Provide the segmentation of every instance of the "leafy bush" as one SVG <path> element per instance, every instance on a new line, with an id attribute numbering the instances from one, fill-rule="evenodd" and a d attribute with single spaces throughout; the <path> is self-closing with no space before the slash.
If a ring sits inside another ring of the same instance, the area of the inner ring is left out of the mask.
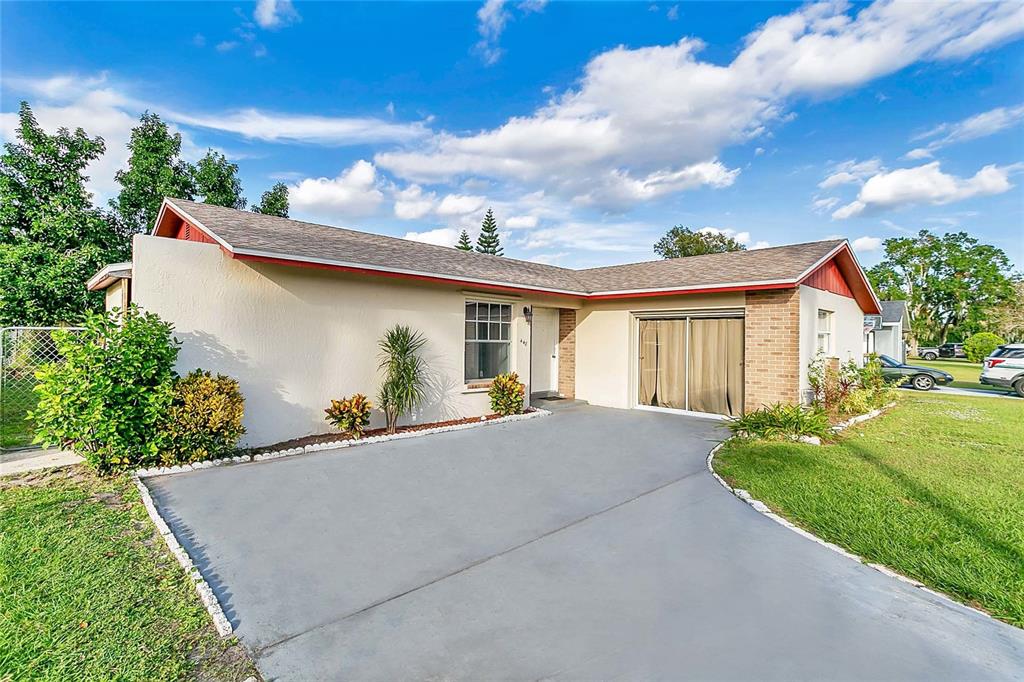
<path id="1" fill-rule="evenodd" d="M 387 425 L 386 430 L 388 434 L 396 432 L 398 416 L 416 408 L 425 398 L 426 370 L 425 363 L 418 354 L 427 341 L 421 334 L 404 325 L 396 325 L 385 332 L 379 343 L 380 349 L 380 360 L 379 369 L 383 370 L 385 375 L 379 393 L 379 402 L 385 413 Z"/>
<path id="2" fill-rule="evenodd" d="M 808 368 L 808 381 L 813 393 L 813 402 L 829 413 L 835 413 L 847 396 L 860 382 L 860 369 L 852 358 L 836 367 L 820 351 Z"/>
<path id="3" fill-rule="evenodd" d="M 179 349 L 178 342 L 171 337 L 172 326 L 155 315 L 132 306 L 117 318 L 110 314 L 87 313 L 82 331 L 75 333 L 60 330 L 53 332 L 54 342 L 64 361 L 43 366 L 37 373 L 39 404 L 31 416 L 38 428 L 36 442 L 73 449 L 101 472 L 158 463 L 164 434 L 158 428 L 173 400 L 173 366 Z"/>
<path id="4" fill-rule="evenodd" d="M 496 413 L 503 416 L 522 413 L 525 396 L 525 386 L 520 382 L 517 374 L 513 372 L 500 374 L 494 379 L 488 392 L 491 408 Z"/>
<path id="5" fill-rule="evenodd" d="M 994 351 L 997 347 L 1006 343 L 1005 339 L 991 332 L 979 332 L 969 337 L 963 344 L 963 348 L 968 360 L 975 363 L 980 363 Z"/>
<path id="6" fill-rule="evenodd" d="M 858 369 L 857 380 L 857 385 L 849 391 L 836 406 L 836 413 L 846 416 L 863 414 L 880 408 L 897 400 L 899 396 L 897 385 L 899 380 L 891 381 L 886 379 L 882 372 L 882 366 L 877 356 L 871 354 L 863 367 Z"/>
<path id="7" fill-rule="evenodd" d="M 370 421 L 373 404 L 362 393 L 358 393 L 349 398 L 345 398 L 341 400 L 331 400 L 331 407 L 325 410 L 327 421 L 355 439 L 360 439 L 363 435 L 365 428 Z"/>
<path id="8" fill-rule="evenodd" d="M 733 433 L 741 437 L 774 440 L 786 439 L 795 440 L 803 436 L 825 438 L 831 433 L 829 417 L 825 410 L 818 406 L 807 407 L 777 403 L 729 420 L 727 425 Z"/>
<path id="9" fill-rule="evenodd" d="M 244 399 L 237 381 L 225 375 L 212 376 L 210 372 L 196 370 L 184 377 L 176 380 L 173 388 L 174 397 L 161 428 L 165 443 L 160 462 L 165 465 L 183 464 L 226 456 L 234 451 L 238 440 L 245 432 L 242 422 L 244 413 Z"/>

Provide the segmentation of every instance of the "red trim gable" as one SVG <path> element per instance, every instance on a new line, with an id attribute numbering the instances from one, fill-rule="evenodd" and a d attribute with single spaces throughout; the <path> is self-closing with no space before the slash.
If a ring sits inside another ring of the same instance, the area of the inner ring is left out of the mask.
<path id="1" fill-rule="evenodd" d="M 829 260 L 806 277 L 802 283 L 808 286 L 827 291 L 850 298 L 855 298 L 851 290 L 834 260 Z"/>
<path id="2" fill-rule="evenodd" d="M 174 239 L 189 241 L 204 243 L 216 244 L 217 242 L 205 232 L 186 221 L 182 221 L 181 225 L 179 226 L 174 235 Z"/>

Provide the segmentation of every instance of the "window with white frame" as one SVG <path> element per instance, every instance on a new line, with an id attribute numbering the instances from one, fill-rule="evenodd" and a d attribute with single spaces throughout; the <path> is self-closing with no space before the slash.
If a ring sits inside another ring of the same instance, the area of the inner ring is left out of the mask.
<path id="1" fill-rule="evenodd" d="M 817 343 L 816 348 L 818 352 L 827 355 L 833 355 L 833 312 L 819 309 L 817 312 Z"/>
<path id="2" fill-rule="evenodd" d="M 466 301 L 465 308 L 465 381 L 470 382 L 492 379 L 498 375 L 509 371 L 512 308 L 511 304 L 479 301 Z"/>

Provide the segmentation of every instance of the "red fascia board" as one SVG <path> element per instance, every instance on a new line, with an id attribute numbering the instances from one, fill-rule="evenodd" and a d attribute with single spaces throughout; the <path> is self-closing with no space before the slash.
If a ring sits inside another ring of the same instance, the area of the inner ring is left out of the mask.
<path id="1" fill-rule="evenodd" d="M 711 286 L 702 288 L 655 291 L 647 291 L 590 295 L 584 297 L 589 300 L 606 300 L 640 298 L 696 294 L 719 293 L 742 291 L 755 291 L 794 288 L 796 283 L 785 283 L 757 284 L 742 286 Z"/>
<path id="2" fill-rule="evenodd" d="M 356 274 L 422 281 L 445 284 L 453 284 L 465 287 L 511 292 L 525 292 L 534 294 L 592 300 L 606 300 L 696 294 L 792 288 L 797 286 L 793 283 L 778 283 L 761 285 L 712 287 L 674 290 L 591 295 L 568 294 L 524 287 L 506 286 L 467 281 L 451 278 L 404 273 L 397 273 L 358 267 L 316 263 L 272 257 L 230 253 L 232 258 L 245 261 L 345 272 Z"/>
<path id="3" fill-rule="evenodd" d="M 316 263 L 271 257 L 231 253 L 231 257 L 239 260 L 309 268 L 345 272 L 356 274 L 422 281 L 445 284 L 454 284 L 469 288 L 511 292 L 516 293 L 525 292 L 534 294 L 572 298 L 583 298 L 583 296 L 523 287 L 506 286 L 473 282 L 450 278 L 404 273 L 398 273 L 350 266 Z"/>
<path id="4" fill-rule="evenodd" d="M 841 249 L 836 252 L 833 256 L 803 277 L 798 284 L 804 284 L 808 279 L 829 262 L 834 261 L 839 269 L 851 290 L 854 298 L 860 306 L 863 312 L 867 314 L 881 314 L 881 310 L 875 303 L 875 298 L 871 290 L 870 285 L 847 244 Z"/>

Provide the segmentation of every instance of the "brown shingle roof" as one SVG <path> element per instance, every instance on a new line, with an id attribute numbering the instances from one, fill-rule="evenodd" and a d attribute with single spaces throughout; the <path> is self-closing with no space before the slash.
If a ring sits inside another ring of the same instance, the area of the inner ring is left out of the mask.
<path id="1" fill-rule="evenodd" d="M 167 203 L 184 217 L 209 232 L 235 254 L 276 258 L 427 275 L 431 276 L 575 293 L 581 295 L 635 290 L 725 286 L 739 284 L 794 282 L 810 268 L 844 242 L 831 240 L 748 251 L 707 255 L 580 270 L 575 270 L 502 257 L 491 256 L 391 237 L 270 216 L 178 199 L 168 199 Z"/>

